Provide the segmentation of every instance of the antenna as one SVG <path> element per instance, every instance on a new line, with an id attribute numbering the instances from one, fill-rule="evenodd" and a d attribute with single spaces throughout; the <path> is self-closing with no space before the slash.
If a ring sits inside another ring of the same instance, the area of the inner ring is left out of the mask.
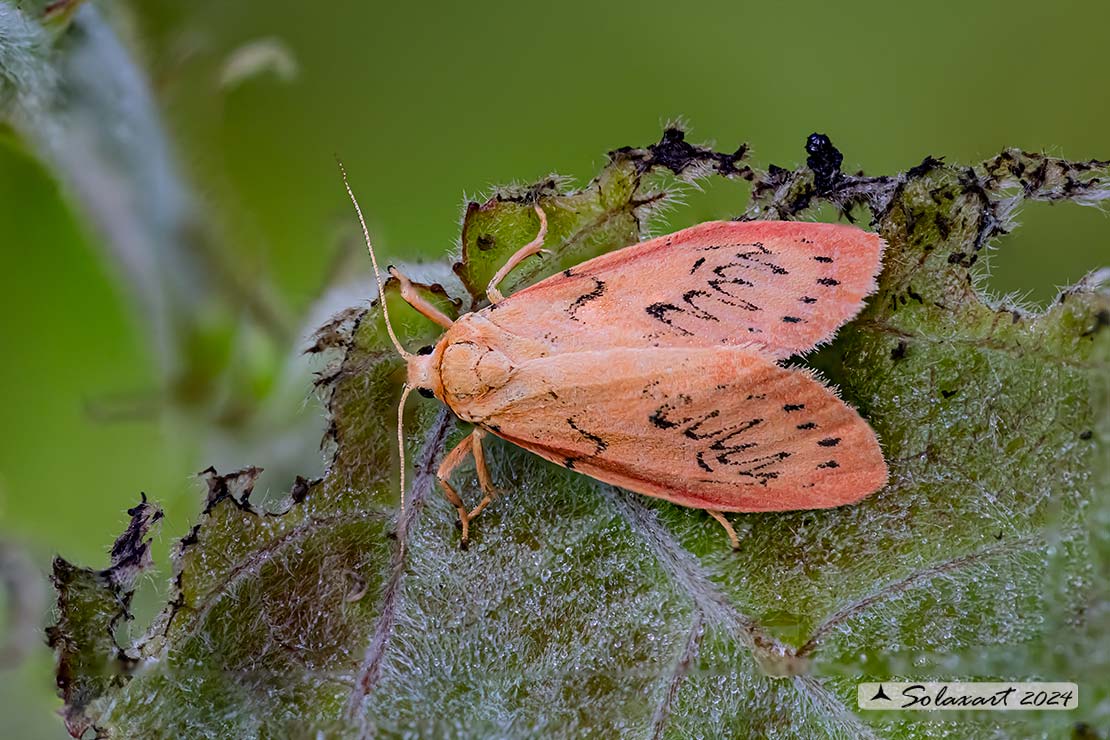
<path id="1" fill-rule="evenodd" d="M 345 168 L 341 160 L 336 158 L 344 185 L 354 207 L 361 226 L 366 246 L 371 258 L 378 290 L 379 300 L 390 339 L 400 355 L 407 361 L 411 360 L 414 356 L 403 348 L 396 335 L 390 321 L 387 302 L 384 292 L 384 287 L 376 257 L 362 211 L 350 185 Z M 397 435 L 399 447 L 400 469 L 400 489 L 401 517 L 399 528 L 404 526 L 405 500 L 405 476 L 406 460 L 403 429 L 403 416 L 405 403 L 412 388 L 406 384 L 403 388 L 397 411 Z M 402 553 L 404 546 L 404 532 L 399 531 L 398 535 L 401 543 Z"/>
<path id="2" fill-rule="evenodd" d="M 412 356 L 403 347 L 399 341 L 390 322 L 387 302 L 385 297 L 383 283 L 375 254 L 361 209 L 349 183 L 346 171 L 342 163 L 337 157 L 336 159 L 345 187 L 354 207 L 361 226 L 366 246 L 370 255 L 378 289 L 379 298 L 389 337 L 400 355 L 408 361 Z"/>
<path id="3" fill-rule="evenodd" d="M 400 495 L 401 521 L 403 522 L 405 510 L 405 495 L 406 491 L 405 482 L 406 459 L 405 450 L 405 444 L 403 430 L 403 416 L 405 403 L 413 387 L 406 384 L 403 389 L 401 397 L 398 405 L 397 418 L 397 434 L 399 454 L 400 470 Z M 399 532 L 402 544 L 404 540 L 403 532 Z"/>

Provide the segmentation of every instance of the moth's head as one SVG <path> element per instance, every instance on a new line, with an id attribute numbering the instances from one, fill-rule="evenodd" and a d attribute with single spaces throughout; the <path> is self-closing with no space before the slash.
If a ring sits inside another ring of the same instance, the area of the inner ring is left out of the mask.
<path id="1" fill-rule="evenodd" d="M 406 385 L 416 390 L 425 397 L 434 397 L 442 399 L 443 389 L 439 371 L 439 365 L 444 342 L 440 341 L 437 345 L 423 347 L 415 354 L 407 355 L 407 376 Z"/>

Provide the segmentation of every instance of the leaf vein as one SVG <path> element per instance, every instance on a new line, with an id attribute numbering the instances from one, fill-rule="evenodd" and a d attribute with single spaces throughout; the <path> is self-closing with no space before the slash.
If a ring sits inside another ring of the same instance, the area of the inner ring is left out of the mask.
<path id="1" fill-rule="evenodd" d="M 422 445 L 420 456 L 416 465 L 409 506 L 398 523 L 397 542 L 392 559 L 390 577 L 383 594 L 379 618 L 368 643 L 357 679 L 348 704 L 348 717 L 365 722 L 365 716 L 359 717 L 362 705 L 376 687 L 381 675 L 381 670 L 386 650 L 391 639 L 401 595 L 401 582 L 405 571 L 406 540 L 422 508 L 423 501 L 434 484 L 437 460 L 443 450 L 447 436 L 453 425 L 453 417 L 444 405 L 439 411 Z"/>

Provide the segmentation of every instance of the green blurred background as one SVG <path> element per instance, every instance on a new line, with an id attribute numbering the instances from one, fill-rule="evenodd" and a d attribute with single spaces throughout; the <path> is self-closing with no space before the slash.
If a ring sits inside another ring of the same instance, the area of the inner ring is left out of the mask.
<path id="1" fill-rule="evenodd" d="M 336 261 L 353 240 L 355 225 L 336 173 L 334 154 L 343 157 L 384 260 L 441 257 L 456 243 L 462 197 L 487 192 L 493 184 L 536 179 L 554 170 L 585 182 L 612 148 L 653 142 L 666 121 L 683 118 L 694 141 L 712 140 L 725 150 L 750 141 L 756 163 L 792 167 L 804 160 L 804 138 L 813 131 L 827 132 L 845 155 L 845 169 L 878 174 L 904 170 L 930 154 L 972 164 L 1012 145 L 1079 159 L 1109 157 L 1105 47 L 1091 33 L 1110 27 L 1110 5 L 1079 2 L 834 3 L 714 2 L 410 3 L 148 2 L 104 6 L 149 78 L 185 181 L 197 192 L 220 249 L 229 251 L 240 281 L 273 287 L 299 335 L 313 303 L 336 274 L 368 276 L 365 260 Z M 97 247 L 100 237 L 70 204 L 56 178 L 15 134 L 0 139 L 0 348 L 0 536 L 25 548 L 44 574 L 52 554 L 99 566 L 141 490 L 168 510 L 156 553 L 163 562 L 170 542 L 188 528 L 203 496 L 192 476 L 213 455 L 234 461 L 233 453 L 204 441 L 204 426 L 162 412 L 162 374 L 123 280 Z M 997 294 L 1016 291 L 1030 304 L 1045 304 L 1061 286 L 1110 261 L 1110 223 L 1095 209 L 1037 205 L 1022 212 L 1022 229 L 997 241 L 987 285 Z M 0 671 L 0 713 L 10 737 L 59 736 L 47 649 L 16 670 Z M 276 39 L 298 70 L 291 78 L 266 70 L 230 85 L 219 82 L 235 52 L 260 39 Z M 243 355 L 212 354 L 212 363 L 248 365 L 248 385 L 260 399 L 273 392 L 287 347 L 255 340 Z M 716 183 L 673 214 L 671 226 L 738 214 L 745 204 L 746 186 Z M 295 395 L 293 422 L 316 435 L 322 415 L 305 379 Z M 97 411 L 113 404 L 139 408 L 117 420 Z M 240 464 L 276 465 L 273 459 L 240 459 Z M 269 479 L 273 490 L 287 489 L 288 479 Z"/>

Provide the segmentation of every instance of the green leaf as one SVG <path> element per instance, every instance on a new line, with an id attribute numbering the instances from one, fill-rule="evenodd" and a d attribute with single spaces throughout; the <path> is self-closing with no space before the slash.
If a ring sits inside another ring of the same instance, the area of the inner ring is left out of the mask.
<path id="1" fill-rule="evenodd" d="M 728 177 L 752 178 L 752 170 L 742 164 L 748 150 L 744 145 L 730 155 L 687 143 L 683 131 L 669 127 L 659 143 L 639 150 L 627 146 L 609 153 L 609 163 L 587 187 L 579 191 L 565 192 L 563 179 L 555 176 L 529 187 L 504 187 L 483 203 L 467 202 L 462 228 L 461 259 L 452 266 L 472 298 L 473 309 L 485 301 L 486 285 L 515 252 L 536 237 L 540 224 L 533 205 L 540 205 L 549 221 L 545 245 L 552 253 L 528 259 L 509 275 L 500 286 L 507 295 L 517 289 L 616 248 L 635 243 L 643 236 L 643 221 L 667 202 L 667 191 L 646 184 L 645 176 L 666 170 L 681 178 L 694 179 L 713 171 Z"/>
<path id="2" fill-rule="evenodd" d="M 55 650 L 57 683 L 66 704 L 63 714 L 67 727 L 75 737 L 80 737 L 93 723 L 92 716 L 85 711 L 87 707 L 117 686 L 120 679 L 135 662 L 137 656 L 119 644 L 116 633 L 122 621 L 132 619 L 129 609 L 137 577 L 151 566 L 149 531 L 164 516 L 159 508 L 147 502 L 145 494 L 141 503 L 128 511 L 131 519 L 126 531 L 117 539 L 111 550 L 111 566 L 100 571 L 75 566 L 60 558 L 54 559 L 52 581 L 57 592 L 59 621 L 47 630 L 49 645 Z"/>
<path id="3" fill-rule="evenodd" d="M 487 450 L 496 484 L 506 491 L 473 525 L 471 548 L 460 552 L 454 512 L 434 485 L 437 463 L 464 432 L 434 400 L 411 401 L 405 433 L 413 472 L 404 513 L 399 515 L 393 423 L 403 367 L 385 336 L 379 309 L 349 309 L 320 331 L 314 350 L 332 358 L 318 380 L 330 413 L 331 464 L 322 480 L 299 481 L 280 512 L 258 512 L 249 502 L 255 468 L 223 476 L 207 470 L 208 502 L 197 526 L 176 548 L 174 594 L 145 637 L 126 647 L 127 662 L 104 634 L 130 586 L 78 601 L 63 587 L 52 639 L 68 672 L 67 711 L 72 729 L 93 726 L 112 736 L 410 736 L 891 737 L 1061 735 L 1080 719 L 1095 728 L 1107 722 L 1110 655 L 1103 637 L 1110 609 L 1106 451 L 1110 355 L 1110 296 L 1094 275 L 1065 291 L 1048 310 L 1032 314 L 982 296 L 978 260 L 1009 229 L 1022 199 L 1098 203 L 1110 196 L 1107 162 L 1076 163 L 1011 150 L 976 167 L 956 167 L 931 158 L 905 173 L 875 178 L 841 173 L 839 154 L 824 137 L 811 137 L 806 168 L 758 173 L 736 167 L 741 157 L 690 147 L 674 129 L 652 148 L 618 150 L 598 178 L 582 192 L 566 193 L 556 180 L 468 208 L 459 273 L 475 305 L 500 261 L 532 237 L 537 226 L 529 204 L 536 195 L 550 218 L 555 252 L 503 286 L 506 291 L 587 256 L 623 246 L 642 232 L 642 208 L 664 197 L 648 180 L 653 171 L 753 177 L 753 201 L 744 218 L 796 218 L 826 203 L 848 216 L 867 212 L 888 245 L 878 294 L 836 340 L 809 359 L 878 430 L 892 474 L 888 487 L 858 504 L 833 510 L 736 515 L 744 549 L 731 553 L 718 526 L 704 513 L 628 493 L 551 465 L 498 439 Z M 978 678 L 1079 681 L 1082 699 L 1077 712 L 924 715 L 856 710 L 854 685 L 861 680 Z M 441 333 L 390 290 L 390 314 L 411 350 Z M 455 476 L 464 499 L 478 500 L 473 473 Z M 456 307 L 437 286 L 419 287 L 451 314 Z"/>

